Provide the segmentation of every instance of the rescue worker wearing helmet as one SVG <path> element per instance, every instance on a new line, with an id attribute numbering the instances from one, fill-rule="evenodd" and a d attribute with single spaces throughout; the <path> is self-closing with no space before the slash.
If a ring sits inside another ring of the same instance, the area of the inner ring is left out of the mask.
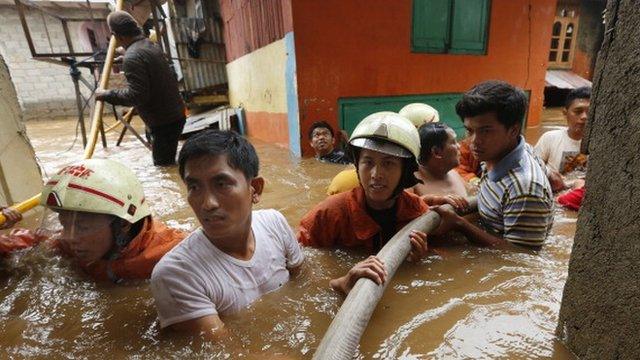
<path id="1" fill-rule="evenodd" d="M 299 227 L 298 240 L 302 245 L 316 247 L 363 247 L 374 253 L 380 250 L 393 235 L 408 223 L 428 211 L 428 206 L 419 197 L 403 190 L 413 187 L 417 181 L 413 174 L 418 168 L 417 160 L 420 150 L 420 145 L 417 131 L 411 122 L 402 116 L 392 112 L 379 112 L 366 116 L 354 130 L 349 142 L 349 149 L 353 155 L 359 181 L 359 186 L 349 191 L 328 197 L 304 216 Z M 359 278 L 366 277 L 379 284 L 384 283 L 386 272 L 384 264 L 375 256 L 371 256 L 365 260 L 357 264 L 345 275 L 330 282 L 331 287 L 347 294 Z M 426 233 L 414 232 L 409 236 L 412 247 L 410 258 L 417 260 L 427 253 Z"/>
<path id="2" fill-rule="evenodd" d="M 398 113 L 408 119 L 413 123 L 416 128 L 419 128 L 423 125 L 429 123 L 439 123 L 439 114 L 437 110 L 431 106 L 427 104 L 423 103 L 412 103 L 403 107 Z"/>
<path id="3" fill-rule="evenodd" d="M 150 277 L 153 268 L 163 255 L 180 242 L 187 235 L 180 231 L 169 228 L 152 216 L 141 185 L 133 172 L 119 162 L 103 159 L 89 159 L 63 168 L 48 180 L 43 189 L 40 201 L 42 205 L 55 212 L 61 226 L 61 230 L 49 238 L 49 244 L 71 258 L 88 274 L 96 280 L 109 280 L 116 282 L 127 279 L 146 279 Z M 12 231 L 8 239 L 2 239 L 2 243 L 13 242 L 15 246 L 6 246 L 8 251 L 35 245 L 46 238 L 41 231 L 31 232 L 24 229 Z"/>
<path id="4" fill-rule="evenodd" d="M 438 111 L 429 105 L 422 103 L 412 103 L 403 107 L 399 112 L 400 115 L 408 119 L 417 128 L 428 123 L 439 122 L 439 115 Z M 332 195 L 353 189 L 358 186 L 357 174 L 355 169 L 348 169 L 340 172 L 333 178 L 327 190 L 327 195 Z"/>

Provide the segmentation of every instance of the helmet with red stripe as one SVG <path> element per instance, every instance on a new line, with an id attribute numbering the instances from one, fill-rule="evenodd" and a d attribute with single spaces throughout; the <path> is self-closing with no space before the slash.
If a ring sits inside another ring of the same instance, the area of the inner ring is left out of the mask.
<path id="1" fill-rule="evenodd" d="M 48 180 L 43 189 L 40 201 L 41 205 L 54 209 L 113 215 L 134 224 L 151 213 L 145 199 L 142 186 L 133 172 L 128 168 L 117 161 L 105 159 L 86 159 L 72 165 L 66 166 Z"/>

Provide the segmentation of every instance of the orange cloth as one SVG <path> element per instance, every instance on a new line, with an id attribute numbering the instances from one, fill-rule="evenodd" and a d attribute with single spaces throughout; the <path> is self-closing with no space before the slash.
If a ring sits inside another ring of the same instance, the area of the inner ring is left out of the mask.
<path id="1" fill-rule="evenodd" d="M 366 213 L 365 194 L 361 186 L 349 191 L 330 196 L 316 206 L 301 219 L 298 235 L 298 241 L 305 246 L 320 247 L 332 247 L 336 246 L 353 247 L 365 246 L 368 250 L 373 250 L 373 241 L 380 231 L 380 226 Z M 397 200 L 397 217 L 396 226 L 398 231 L 414 219 L 428 211 L 428 205 L 415 195 L 403 190 Z"/>
<path id="2" fill-rule="evenodd" d="M 475 157 L 471 151 L 470 146 L 469 138 L 465 138 L 459 142 L 460 146 L 460 163 L 455 169 L 463 178 L 464 180 L 468 182 L 475 177 L 480 177 L 480 163 Z"/>
<path id="3" fill-rule="evenodd" d="M 100 260 L 89 265 L 79 264 L 82 269 L 94 279 L 100 281 L 115 281 L 121 279 L 146 279 L 150 278 L 153 268 L 161 258 L 188 235 L 180 230 L 173 229 L 168 227 L 162 222 L 149 217 L 144 223 L 141 232 L 119 253 L 117 258 L 113 260 Z M 72 253 L 60 242 L 58 242 L 60 249 L 67 254 Z"/>
<path id="4" fill-rule="evenodd" d="M 4 234 L 0 235 L 0 255 L 5 255 L 15 251 L 33 247 L 41 241 L 46 239 L 46 237 L 39 236 L 34 232 L 30 230 L 22 228 L 14 229 L 8 234 Z"/>
<path id="5" fill-rule="evenodd" d="M 100 260 L 89 265 L 77 264 L 87 273 L 97 281 L 124 279 L 148 279 L 156 263 L 170 250 L 186 237 L 187 233 L 167 227 L 163 222 L 149 218 L 145 219 L 140 233 L 119 253 L 117 258 L 113 260 Z M 8 235 L 0 235 L 0 254 L 6 254 L 13 251 L 30 247 L 45 239 L 44 237 L 37 236 L 34 232 L 26 229 L 15 229 Z M 71 256 L 72 252 L 65 244 L 57 239 L 50 239 L 51 247 L 59 249 L 67 256 Z"/>

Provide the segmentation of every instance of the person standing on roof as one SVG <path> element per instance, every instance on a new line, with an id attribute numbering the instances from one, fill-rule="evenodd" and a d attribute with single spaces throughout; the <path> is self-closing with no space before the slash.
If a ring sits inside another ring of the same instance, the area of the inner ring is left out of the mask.
<path id="1" fill-rule="evenodd" d="M 108 90 L 100 89 L 96 90 L 96 100 L 101 100 L 115 105 L 134 106 L 147 127 L 150 130 L 154 165 L 159 166 L 174 165 L 179 137 L 185 125 L 185 106 L 179 92 L 178 85 L 175 75 L 160 48 L 144 36 L 138 24 L 130 14 L 124 11 L 113 11 L 107 18 L 108 25 L 118 44 L 123 46 L 126 50 L 123 60 L 123 68 L 127 82 L 127 88 Z"/>

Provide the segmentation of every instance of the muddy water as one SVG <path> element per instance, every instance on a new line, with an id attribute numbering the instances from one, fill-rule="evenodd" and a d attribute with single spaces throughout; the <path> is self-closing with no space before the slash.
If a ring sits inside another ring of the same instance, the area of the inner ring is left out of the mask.
<path id="1" fill-rule="evenodd" d="M 0 357 L 101 358 L 253 358 L 283 355 L 288 358 L 310 358 L 342 301 L 341 297 L 328 289 L 328 278 L 341 274 L 364 255 L 335 251 L 305 250 L 308 265 L 304 274 L 275 293 L 269 294 L 246 310 L 225 320 L 234 333 L 232 340 L 219 344 L 206 344 L 195 338 L 179 337 L 159 331 L 148 286 L 145 282 L 124 285 L 96 284 L 70 268 L 67 261 L 40 247 L 0 261 Z M 576 213 L 557 210 L 552 234 L 543 250 L 493 250 L 467 246 L 440 248 L 420 263 L 403 265 L 390 285 L 362 339 L 359 358 L 367 359 L 536 358 L 568 359 L 572 357 L 554 337 L 554 333 L 575 225 Z M 344 167 L 317 163 L 313 160 L 291 158 L 287 151 L 254 140 L 261 162 L 261 173 L 268 180 L 264 196 L 258 207 L 280 209 L 294 228 L 307 210 L 322 199 L 331 177 Z M 140 178 L 154 213 L 172 226 L 192 231 L 198 224 L 184 199 L 184 190 L 175 168 L 162 169 L 152 166 L 150 153 L 132 137 L 127 136 L 121 147 L 114 148 L 116 133 L 108 133 L 110 148 L 97 150 L 95 156 L 115 158 L 130 166 Z M 82 156 L 80 141 L 68 151 L 74 136 L 74 123 L 70 121 L 28 123 L 28 132 L 45 171 L 50 174 L 61 166 Z M 37 224 L 41 219 L 37 216 L 26 223 Z"/>

